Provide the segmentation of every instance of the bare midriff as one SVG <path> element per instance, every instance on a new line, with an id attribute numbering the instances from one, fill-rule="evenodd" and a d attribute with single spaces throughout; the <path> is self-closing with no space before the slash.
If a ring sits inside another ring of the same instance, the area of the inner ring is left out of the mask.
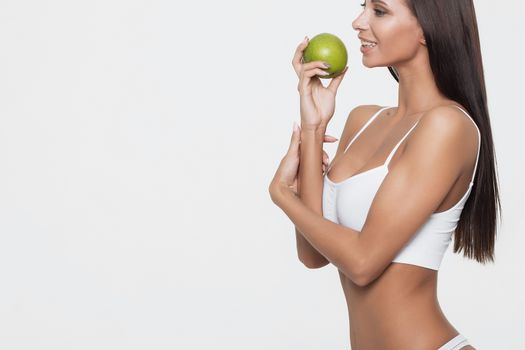
<path id="1" fill-rule="evenodd" d="M 381 276 L 363 288 L 355 284 L 340 271 L 339 273 L 348 308 L 351 346 L 351 350 L 395 350 L 399 349 L 410 350 L 436 350 L 459 333 L 448 321 L 440 308 L 437 296 L 437 271 L 414 265 L 397 263 L 391 263 Z"/>

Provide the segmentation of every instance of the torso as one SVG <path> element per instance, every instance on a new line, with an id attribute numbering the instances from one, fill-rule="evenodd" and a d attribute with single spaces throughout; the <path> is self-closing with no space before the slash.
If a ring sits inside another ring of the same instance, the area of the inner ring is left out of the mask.
<path id="1" fill-rule="evenodd" d="M 459 333 L 448 321 L 440 308 L 437 297 L 437 271 L 414 265 L 399 263 L 391 263 L 378 279 L 364 287 L 357 286 L 339 270 L 339 274 L 347 303 L 350 322 L 351 344 L 353 350 L 381 349 L 434 350 L 440 347 Z M 327 176 L 335 183 L 378 166 L 383 163 L 394 146 L 414 123 L 418 121 L 422 114 L 410 116 L 408 120 L 400 119 L 396 116 L 397 108 L 390 108 L 383 111 L 354 142 L 345 154 L 339 154 L 334 157 L 335 166 L 331 165 Z M 454 205 L 461 197 L 468 187 L 474 163 L 471 167 L 467 167 L 454 186 L 436 211 L 443 211 Z M 396 154 L 391 160 L 389 168 L 395 166 L 396 160 L 402 153 L 408 138 L 400 145 Z M 369 117 L 381 108 L 378 106 L 368 112 Z M 354 135 L 349 135 L 342 143 L 347 144 Z M 474 349 L 470 345 L 462 349 Z M 475 130 L 472 136 L 478 138 Z M 452 100 L 449 104 L 456 104 Z"/>
<path id="2" fill-rule="evenodd" d="M 377 280 L 364 287 L 357 286 L 339 270 L 339 275 L 347 303 L 350 324 L 351 344 L 353 350 L 379 349 L 434 350 L 445 343 L 459 333 L 446 319 L 440 308 L 437 297 L 437 271 L 406 264 L 392 263 Z"/>

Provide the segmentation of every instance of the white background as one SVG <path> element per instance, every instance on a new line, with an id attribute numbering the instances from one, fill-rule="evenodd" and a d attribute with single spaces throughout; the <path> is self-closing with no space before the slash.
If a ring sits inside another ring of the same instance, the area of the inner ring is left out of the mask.
<path id="1" fill-rule="evenodd" d="M 330 31 L 343 39 L 349 51 L 349 70 L 338 92 L 336 112 L 327 132 L 339 138 L 348 112 L 358 104 L 396 105 L 397 84 L 385 67 L 369 69 L 362 65 L 358 39 L 351 24 L 361 10 L 360 1 L 198 1 L 192 2 L 129 0 L 53 1 L 1 0 L 0 5 L 0 349 L 252 349 L 349 349 L 347 310 L 335 266 L 310 271 L 297 260 L 293 224 L 269 198 L 268 185 L 289 144 L 293 121 L 299 120 L 297 78 L 290 63 L 295 49 L 304 36 Z M 524 217 L 520 210 L 525 192 L 523 98 L 519 91 L 523 84 L 525 55 L 521 42 L 524 4 L 519 1 L 496 2 L 476 1 L 489 106 L 498 163 L 504 218 L 497 238 L 496 263 L 484 266 L 447 251 L 439 273 L 439 301 L 449 321 L 479 349 L 517 349 L 523 347 L 525 316 L 523 276 Z M 336 142 L 325 146 L 332 159 L 337 146 Z"/>

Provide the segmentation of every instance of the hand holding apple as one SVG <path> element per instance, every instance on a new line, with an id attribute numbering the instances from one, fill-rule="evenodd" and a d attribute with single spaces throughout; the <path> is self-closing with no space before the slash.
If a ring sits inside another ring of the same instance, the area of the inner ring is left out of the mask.
<path id="1" fill-rule="evenodd" d="M 346 49 L 333 49 L 333 36 L 320 34 L 309 43 L 308 38 L 298 45 L 292 63 L 295 70 L 299 78 L 298 89 L 300 97 L 301 124 L 303 128 L 315 128 L 326 126 L 334 114 L 335 108 L 335 97 L 339 86 L 347 70 L 346 64 L 347 62 Z M 318 76 L 334 77 L 325 89 Z M 307 59 L 318 57 L 323 57 L 326 59 L 305 62 L 305 53 L 309 52 Z M 324 63 L 327 59 L 332 62 L 328 68 Z M 311 51 L 308 50 L 309 45 L 316 39 Z M 345 65 L 344 69 L 340 70 L 341 62 Z M 323 46 L 323 40 L 328 44 Z M 314 54 L 320 52 L 317 56 Z M 331 64 L 335 65 L 333 68 Z"/>
<path id="2" fill-rule="evenodd" d="M 347 64 L 348 56 L 346 48 L 342 40 L 333 34 L 327 33 L 321 33 L 312 38 L 303 53 L 303 62 L 307 63 L 315 61 L 322 61 L 326 62 L 331 66 L 325 70 L 331 74 L 326 75 L 320 75 L 319 78 L 326 79 L 335 77 L 342 73 Z"/>

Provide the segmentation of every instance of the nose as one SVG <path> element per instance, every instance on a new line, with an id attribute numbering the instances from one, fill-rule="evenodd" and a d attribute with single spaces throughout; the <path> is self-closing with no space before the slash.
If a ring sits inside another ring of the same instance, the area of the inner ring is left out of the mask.
<path id="1" fill-rule="evenodd" d="M 352 23 L 352 25 L 353 29 L 357 31 L 367 29 L 365 28 L 366 16 L 362 15 L 365 13 L 363 11 Z"/>

